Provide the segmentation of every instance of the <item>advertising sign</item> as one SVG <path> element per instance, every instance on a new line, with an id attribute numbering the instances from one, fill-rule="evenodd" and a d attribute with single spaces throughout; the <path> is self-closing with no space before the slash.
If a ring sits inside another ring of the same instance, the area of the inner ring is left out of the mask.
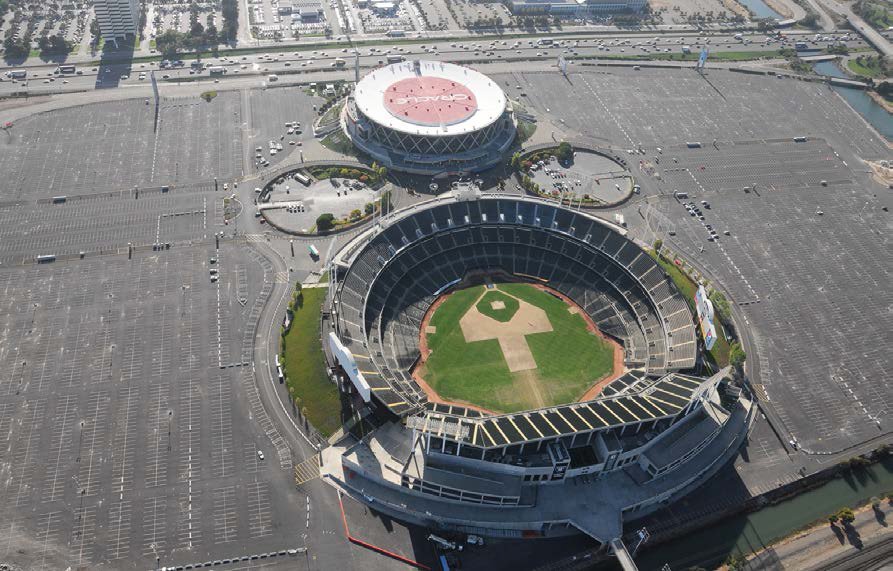
<path id="1" fill-rule="evenodd" d="M 709 53 L 706 47 L 701 50 L 698 61 L 697 66 L 698 69 L 704 69 L 707 59 Z"/>
<path id="2" fill-rule="evenodd" d="M 695 300 L 699 323 L 704 340 L 706 349 L 711 350 L 716 340 L 716 331 L 713 323 L 714 317 L 714 309 L 712 303 L 708 298 L 706 289 L 700 285 L 695 295 Z"/>

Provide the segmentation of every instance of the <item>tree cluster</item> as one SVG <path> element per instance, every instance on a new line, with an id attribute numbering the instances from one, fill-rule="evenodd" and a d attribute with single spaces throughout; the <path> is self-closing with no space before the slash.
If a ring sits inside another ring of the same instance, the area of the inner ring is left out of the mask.
<path id="1" fill-rule="evenodd" d="M 41 52 L 45 54 L 67 54 L 70 50 L 70 46 L 62 33 L 60 33 L 50 36 L 43 36 L 38 39 L 38 46 Z"/>
<path id="2" fill-rule="evenodd" d="M 223 21 L 222 40 L 233 42 L 236 39 L 238 30 L 238 23 L 239 5 L 238 0 L 222 0 L 222 11 Z"/>
<path id="3" fill-rule="evenodd" d="M 191 26 L 190 32 L 180 32 L 176 30 L 170 29 L 156 37 L 156 48 L 165 58 L 171 58 L 184 51 L 193 50 L 200 50 L 209 46 L 215 50 L 220 40 L 217 29 L 211 24 L 206 28 L 199 21 Z"/>
<path id="4" fill-rule="evenodd" d="M 5 57 L 15 59 L 26 58 L 30 52 L 31 39 L 30 35 L 23 35 L 20 39 L 16 39 L 12 29 L 7 32 L 7 34 L 3 42 Z"/>

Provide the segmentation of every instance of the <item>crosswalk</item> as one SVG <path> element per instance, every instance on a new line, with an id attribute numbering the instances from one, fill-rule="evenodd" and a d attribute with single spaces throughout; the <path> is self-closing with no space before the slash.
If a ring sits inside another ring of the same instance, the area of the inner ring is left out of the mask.
<path id="1" fill-rule="evenodd" d="M 320 455 L 316 454 L 295 466 L 295 484 L 299 486 L 320 476 Z"/>

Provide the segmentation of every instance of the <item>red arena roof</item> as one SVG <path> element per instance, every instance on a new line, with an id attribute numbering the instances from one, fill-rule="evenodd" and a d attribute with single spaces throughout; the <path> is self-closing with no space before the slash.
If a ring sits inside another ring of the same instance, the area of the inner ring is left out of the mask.
<path id="1" fill-rule="evenodd" d="M 492 125 L 501 118 L 506 111 L 508 102 L 504 92 L 492 79 L 472 69 L 447 62 L 418 61 L 392 64 L 374 70 L 361 79 L 354 89 L 354 99 L 357 109 L 370 121 L 392 131 L 421 136 L 444 137 L 473 133 Z"/>
<path id="2" fill-rule="evenodd" d="M 393 115 L 405 121 L 421 125 L 449 125 L 463 121 L 472 115 L 477 109 L 477 101 L 471 90 L 462 83 L 441 77 L 417 76 L 402 79 L 390 85 L 383 94 L 385 108 Z"/>

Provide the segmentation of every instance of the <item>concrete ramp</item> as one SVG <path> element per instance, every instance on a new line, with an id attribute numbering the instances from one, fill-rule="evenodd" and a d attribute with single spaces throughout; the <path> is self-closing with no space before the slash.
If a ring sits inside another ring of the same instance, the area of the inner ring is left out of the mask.
<path id="1" fill-rule="evenodd" d="M 610 543 L 612 551 L 616 557 L 621 566 L 624 571 L 639 571 L 631 556 L 627 550 L 625 545 L 620 538 L 618 538 L 611 541 Z"/>

